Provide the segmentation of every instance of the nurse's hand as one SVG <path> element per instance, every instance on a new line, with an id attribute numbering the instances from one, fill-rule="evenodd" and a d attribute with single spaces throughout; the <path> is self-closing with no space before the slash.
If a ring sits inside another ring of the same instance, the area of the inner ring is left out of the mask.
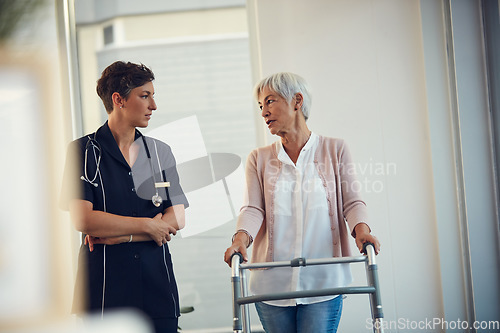
<path id="1" fill-rule="evenodd" d="M 109 237 L 95 237 L 88 235 L 87 234 L 84 241 L 84 245 L 88 245 L 91 253 L 94 249 L 94 244 L 99 244 L 114 245 L 122 243 L 129 242 L 130 238 L 129 236 Z"/>
<path id="2" fill-rule="evenodd" d="M 151 238 L 152 240 L 156 242 L 159 247 L 171 240 L 171 235 L 176 235 L 177 229 L 162 219 L 162 213 L 159 213 L 153 218 L 148 221 L 147 226 L 147 233 Z"/>

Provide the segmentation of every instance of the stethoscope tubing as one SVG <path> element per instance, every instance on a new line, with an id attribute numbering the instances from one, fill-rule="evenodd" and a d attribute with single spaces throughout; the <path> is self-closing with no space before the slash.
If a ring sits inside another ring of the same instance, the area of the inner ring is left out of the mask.
<path id="1" fill-rule="evenodd" d="M 102 154 L 100 145 L 95 138 L 95 134 L 94 133 L 94 138 L 92 138 L 88 136 L 88 140 L 85 147 L 84 160 L 84 176 L 79 177 L 83 180 L 86 181 L 95 187 L 99 185 L 95 182 L 99 173 L 99 168 L 101 160 Z M 91 181 L 90 179 L 89 179 L 87 170 L 88 162 L 88 151 L 91 146 L 96 160 L 96 170 L 94 176 Z M 96 148 L 98 152 L 98 156 L 96 156 Z"/>
<path id="2" fill-rule="evenodd" d="M 85 146 L 84 159 L 84 176 L 81 176 L 80 179 L 89 183 L 95 187 L 98 187 L 98 183 L 96 181 L 98 176 L 100 176 L 100 166 L 102 155 L 102 149 L 99 143 L 96 138 L 97 131 L 93 134 L 93 138 L 87 135 L 88 140 Z M 152 199 L 153 204 L 157 207 L 159 207 L 163 201 L 161 197 L 158 192 L 156 185 L 156 180 L 151 154 L 144 135 L 141 134 L 141 136 L 147 157 L 150 165 L 153 182 L 155 185 L 155 194 Z M 92 148 L 96 162 L 96 169 L 94 175 L 91 180 L 88 176 L 88 152 L 90 148 Z M 159 169 L 161 172 L 162 181 L 166 183 L 166 177 L 165 170 L 162 170 L 155 141 L 152 142 L 155 144 L 155 149 L 158 162 Z M 168 188 L 165 188 L 167 197 L 167 203 L 171 204 Z M 100 179 L 101 183 L 102 185 L 102 179 Z M 157 203 L 158 200 L 160 204 Z"/>

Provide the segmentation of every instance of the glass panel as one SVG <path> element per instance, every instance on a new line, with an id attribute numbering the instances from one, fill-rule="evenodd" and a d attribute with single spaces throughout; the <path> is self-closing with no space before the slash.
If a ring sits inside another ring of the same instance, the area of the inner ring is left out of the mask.
<path id="1" fill-rule="evenodd" d="M 489 94 L 490 108 L 492 120 L 493 136 L 494 143 L 493 147 L 495 155 L 496 166 L 497 194 L 500 189 L 500 101 L 500 8 L 498 0 L 483 0 L 482 4 L 484 29 L 486 52 L 486 63 Z"/>
<path id="2" fill-rule="evenodd" d="M 116 60 L 143 63 L 155 72 L 155 100 L 158 106 L 147 129 L 140 129 L 143 133 L 160 139 L 171 146 L 178 163 L 179 173 L 190 204 L 186 212 L 186 227 L 170 243 L 180 295 L 181 307 L 194 307 L 195 311 L 181 316 L 179 324 L 184 329 L 202 330 L 225 327 L 229 332 L 232 324 L 230 270 L 223 261 L 224 250 L 229 246 L 242 200 L 244 179 L 244 162 L 248 154 L 256 145 L 255 113 L 251 91 L 252 87 L 245 1 L 223 0 L 201 1 L 196 7 L 191 0 L 188 8 L 170 8 L 173 2 L 155 2 L 147 7 L 147 12 L 135 2 L 130 2 L 132 7 L 116 7 L 102 17 L 104 3 L 79 0 L 75 1 L 84 133 L 92 133 L 107 119 L 107 115 L 95 91 L 95 84 L 103 69 Z M 107 38 L 106 30 L 110 26 L 112 38 Z M 126 16 L 121 15 L 126 8 Z"/>

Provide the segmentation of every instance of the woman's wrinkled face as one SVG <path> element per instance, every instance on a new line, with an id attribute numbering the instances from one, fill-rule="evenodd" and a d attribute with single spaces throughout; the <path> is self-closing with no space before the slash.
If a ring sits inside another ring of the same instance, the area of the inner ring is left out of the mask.
<path id="1" fill-rule="evenodd" d="M 122 111 L 125 119 L 128 120 L 133 127 L 139 127 L 143 128 L 148 126 L 149 121 L 153 112 L 157 107 L 154 98 L 154 87 L 152 82 L 148 82 L 142 86 L 132 89 L 129 95 L 123 104 Z"/>
<path id="2" fill-rule="evenodd" d="M 288 132 L 292 126 L 295 119 L 296 112 L 294 112 L 293 103 L 288 103 L 283 97 L 266 86 L 260 93 L 258 97 L 258 103 L 261 110 L 261 114 L 268 127 L 272 135 L 281 135 Z"/>

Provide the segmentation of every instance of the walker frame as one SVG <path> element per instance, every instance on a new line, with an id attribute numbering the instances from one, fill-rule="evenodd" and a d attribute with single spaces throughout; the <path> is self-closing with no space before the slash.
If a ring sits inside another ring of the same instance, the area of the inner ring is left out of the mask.
<path id="1" fill-rule="evenodd" d="M 235 253 L 231 258 L 231 275 L 233 306 L 233 333 L 250 333 L 249 312 L 248 304 L 264 301 L 320 296 L 350 294 L 368 294 L 370 301 L 373 330 L 374 333 L 383 333 L 383 313 L 378 276 L 378 267 L 376 263 L 374 245 L 371 243 L 365 243 L 363 247 L 363 252 L 367 255 L 357 256 L 314 259 L 297 258 L 290 261 L 255 263 L 244 264 L 241 253 Z M 247 285 L 246 270 L 250 269 L 284 267 L 301 267 L 316 265 L 351 263 L 357 263 L 360 262 L 365 262 L 367 281 L 367 286 L 358 286 L 299 291 L 256 295 L 248 296 Z"/>

